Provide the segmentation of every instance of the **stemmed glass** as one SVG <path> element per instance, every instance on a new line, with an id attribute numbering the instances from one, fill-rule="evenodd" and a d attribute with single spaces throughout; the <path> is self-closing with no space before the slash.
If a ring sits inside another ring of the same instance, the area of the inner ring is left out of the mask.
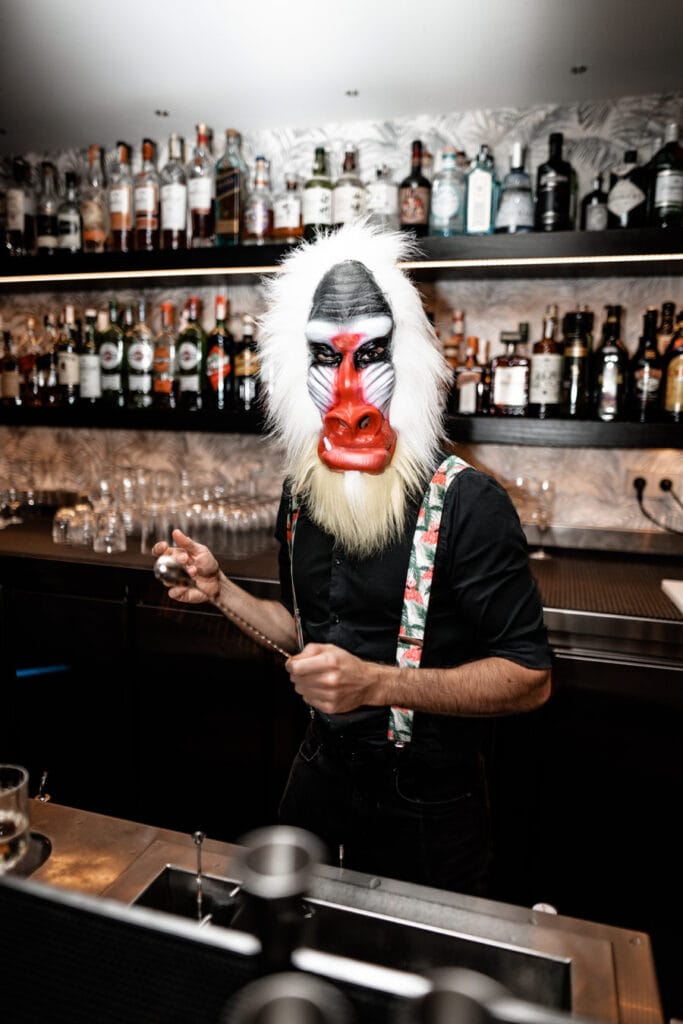
<path id="1" fill-rule="evenodd" d="M 532 525 L 537 529 L 539 537 L 538 546 L 528 557 L 535 559 L 547 559 L 551 557 L 544 548 L 544 542 L 545 536 L 552 523 L 552 516 L 554 504 L 555 490 L 553 481 L 548 478 L 537 478 L 519 476 L 514 480 L 513 499 L 523 524 Z"/>

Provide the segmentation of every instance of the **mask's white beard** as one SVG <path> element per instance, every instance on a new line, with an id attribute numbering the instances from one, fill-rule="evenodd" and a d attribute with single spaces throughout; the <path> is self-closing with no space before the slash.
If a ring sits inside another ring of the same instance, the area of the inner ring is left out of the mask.
<path id="1" fill-rule="evenodd" d="M 349 554 L 356 557 L 365 557 L 380 552 L 396 539 L 404 530 L 407 500 L 410 495 L 419 492 L 423 481 L 399 440 L 390 464 L 381 474 L 369 474 L 356 471 L 339 472 L 330 470 L 318 457 L 316 439 L 307 455 L 302 457 L 293 468 L 293 491 L 306 501 L 308 513 L 316 524 L 334 536 L 338 544 Z"/>

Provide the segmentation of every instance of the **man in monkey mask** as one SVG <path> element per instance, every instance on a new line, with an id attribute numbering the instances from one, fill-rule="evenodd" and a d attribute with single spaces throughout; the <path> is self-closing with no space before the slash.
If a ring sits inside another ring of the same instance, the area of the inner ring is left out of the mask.
<path id="1" fill-rule="evenodd" d="M 280 545 L 280 601 L 255 599 L 225 577 L 211 551 L 175 530 L 173 547 L 159 543 L 153 554 L 172 554 L 187 567 L 193 583 L 170 588 L 170 596 L 185 603 L 212 602 L 229 618 L 238 617 L 293 654 L 285 664 L 295 689 L 311 708 L 311 721 L 293 765 L 280 808 L 280 822 L 306 828 L 325 841 L 330 860 L 357 870 L 484 896 L 492 855 L 484 757 L 488 732 L 494 718 L 538 708 L 550 695 L 550 655 L 539 596 L 529 569 L 526 542 L 515 510 L 502 486 L 458 458 L 445 440 L 443 421 L 449 373 L 415 288 L 398 266 L 412 251 L 405 237 L 355 224 L 294 249 L 267 288 L 267 310 L 260 323 L 259 346 L 269 434 L 283 452 L 285 482 L 276 532 Z"/>

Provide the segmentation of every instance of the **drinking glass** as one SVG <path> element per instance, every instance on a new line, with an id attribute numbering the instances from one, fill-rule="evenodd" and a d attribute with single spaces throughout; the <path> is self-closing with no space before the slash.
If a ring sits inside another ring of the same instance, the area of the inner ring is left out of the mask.
<path id="1" fill-rule="evenodd" d="M 95 552 L 108 554 L 125 552 L 127 547 L 125 521 L 119 510 L 113 507 L 101 509 L 95 512 L 93 548 Z"/>
<path id="2" fill-rule="evenodd" d="M 28 849 L 30 821 L 29 812 L 28 789 L 29 774 L 25 768 L 10 764 L 0 764 L 0 875 L 12 870 L 19 862 Z"/>
<path id="3" fill-rule="evenodd" d="M 544 538 L 551 524 L 555 490 L 553 481 L 548 478 L 541 478 L 520 476 L 515 479 L 511 496 L 519 514 L 521 522 L 526 525 L 531 525 L 535 527 L 539 535 L 538 547 L 530 553 L 530 558 L 539 559 L 547 559 L 551 557 L 544 548 Z"/>

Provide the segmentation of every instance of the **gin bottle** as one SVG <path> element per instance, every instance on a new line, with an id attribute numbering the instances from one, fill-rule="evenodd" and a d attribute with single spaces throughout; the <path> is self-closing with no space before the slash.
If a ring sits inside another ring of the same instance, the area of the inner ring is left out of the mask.
<path id="1" fill-rule="evenodd" d="M 500 198 L 495 218 L 495 233 L 510 233 L 531 232 L 534 228 L 534 207 L 531 180 L 524 166 L 524 150 L 521 143 L 514 142 L 510 162 L 510 170 L 502 182 Z"/>
<path id="2" fill-rule="evenodd" d="M 536 205 L 535 210 L 535 230 L 549 232 L 571 230 L 574 225 L 575 177 L 571 164 L 563 158 L 563 134 L 558 132 L 550 134 L 548 159 L 539 166 L 537 173 Z"/>
<path id="3" fill-rule="evenodd" d="M 470 234 L 488 234 L 493 232 L 497 192 L 497 185 L 494 172 L 492 155 L 488 146 L 484 144 L 480 146 L 476 159 L 466 174 L 465 233 Z"/>
<path id="4" fill-rule="evenodd" d="M 375 179 L 368 183 L 366 187 L 368 222 L 383 230 L 394 231 L 399 228 L 399 211 L 398 186 L 392 179 L 390 170 L 385 164 L 376 169 Z"/>
<path id="5" fill-rule="evenodd" d="M 449 146 L 442 151 L 441 168 L 434 177 L 432 185 L 429 226 L 429 235 L 448 237 L 463 233 L 464 227 L 465 195 L 465 175 L 457 160 L 457 153 L 455 147 Z"/>

